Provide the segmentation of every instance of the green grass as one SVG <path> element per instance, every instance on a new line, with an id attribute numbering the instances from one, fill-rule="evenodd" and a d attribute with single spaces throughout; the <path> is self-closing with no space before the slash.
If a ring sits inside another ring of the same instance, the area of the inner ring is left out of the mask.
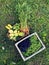
<path id="1" fill-rule="evenodd" d="M 15 8 L 17 1 L 18 0 L 0 0 L 0 65 L 6 65 L 4 64 L 10 65 L 14 65 L 14 64 L 11 63 L 13 62 L 17 63 L 15 65 L 45 65 L 49 65 L 49 0 L 29 0 L 31 1 L 27 0 L 26 0 L 28 4 L 30 4 L 32 8 L 33 11 L 31 15 L 30 20 L 28 20 L 28 24 L 31 30 L 29 31 L 32 33 L 36 31 L 39 35 L 44 44 L 45 44 L 46 48 L 45 50 L 34 57 L 29 60 L 25 62 L 23 61 L 18 52 L 14 45 L 14 42 L 9 40 L 6 40 L 6 36 L 7 30 L 5 29 L 5 25 L 9 24 L 8 23 L 12 24 L 12 25 L 16 23 L 16 22 L 19 23 L 17 12 L 16 13 Z M 2 47 L 3 46 L 6 48 L 3 52 Z M 6 49 L 7 51 L 9 53 L 6 53 Z M 11 47 L 11 49 L 8 48 Z M 45 34 L 47 35 L 44 35 Z"/>

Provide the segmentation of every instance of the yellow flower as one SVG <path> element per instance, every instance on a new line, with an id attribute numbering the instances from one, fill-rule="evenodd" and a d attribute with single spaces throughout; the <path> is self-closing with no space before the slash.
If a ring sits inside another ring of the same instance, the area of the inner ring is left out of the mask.
<path id="1" fill-rule="evenodd" d="M 12 28 L 12 25 L 8 24 L 8 27 L 11 28 Z"/>
<path id="2" fill-rule="evenodd" d="M 9 34 L 10 37 L 13 37 L 15 35 L 13 34 Z"/>
<path id="3" fill-rule="evenodd" d="M 16 36 L 18 36 L 18 33 L 16 29 L 14 32 L 15 37 Z"/>
<path id="4" fill-rule="evenodd" d="M 17 31 L 17 30 L 15 30 L 14 32 L 16 35 Z"/>
<path id="5" fill-rule="evenodd" d="M 18 36 L 18 33 L 13 34 L 16 36 Z"/>
<path id="6" fill-rule="evenodd" d="M 16 41 L 16 37 L 14 36 L 9 37 L 10 39 Z"/>
<path id="7" fill-rule="evenodd" d="M 8 30 L 12 28 L 12 27 L 9 23 L 6 27 L 5 25 L 6 29 L 8 29 Z"/>
<path id="8" fill-rule="evenodd" d="M 5 25 L 6 29 L 10 30 L 10 29 L 7 25 L 6 27 Z"/>
<path id="9" fill-rule="evenodd" d="M 13 37 L 13 40 L 16 41 L 16 37 Z"/>
<path id="10" fill-rule="evenodd" d="M 12 30 L 7 31 L 10 33 L 11 33 L 15 32 Z"/>
<path id="11" fill-rule="evenodd" d="M 23 32 L 19 32 L 19 36 L 24 36 L 24 33 Z"/>

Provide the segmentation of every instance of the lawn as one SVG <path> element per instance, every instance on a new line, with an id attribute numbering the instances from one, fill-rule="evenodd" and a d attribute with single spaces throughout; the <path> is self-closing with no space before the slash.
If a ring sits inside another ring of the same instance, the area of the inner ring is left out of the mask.
<path id="1" fill-rule="evenodd" d="M 29 5 L 30 5 L 32 9 L 32 13 L 30 15 L 30 19 L 28 19 L 28 23 L 27 21 L 29 28 L 30 26 L 30 34 L 34 32 L 37 32 L 39 36 L 43 42 L 46 47 L 46 49 L 42 52 L 33 57 L 29 60 L 25 62 L 23 61 L 20 55 L 15 47 L 15 41 L 9 40 L 9 38 L 7 36 L 7 29 L 4 27 L 8 24 L 14 25 L 15 23 L 19 23 L 20 22 L 18 16 L 18 12 L 17 14 L 16 7 L 17 3 L 19 0 L 4 0 L 0 0 L 0 65 L 49 65 L 49 0 L 32 0 L 28 1 L 30 0 L 25 0 L 27 2 L 28 4 Z M 21 2 L 25 1 L 23 0 L 20 0 Z"/>

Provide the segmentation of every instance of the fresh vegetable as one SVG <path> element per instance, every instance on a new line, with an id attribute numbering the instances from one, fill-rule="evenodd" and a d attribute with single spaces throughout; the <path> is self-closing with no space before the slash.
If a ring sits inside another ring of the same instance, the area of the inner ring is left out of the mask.
<path id="1" fill-rule="evenodd" d="M 13 25 L 7 24 L 9 25 L 5 26 L 7 30 L 8 28 L 8 34 L 7 34 L 9 39 L 14 40 L 16 41 L 17 39 L 16 38 L 20 36 L 20 37 L 24 36 L 24 32 L 19 30 L 20 28 L 19 24 L 16 23 L 16 24 L 12 26 Z"/>

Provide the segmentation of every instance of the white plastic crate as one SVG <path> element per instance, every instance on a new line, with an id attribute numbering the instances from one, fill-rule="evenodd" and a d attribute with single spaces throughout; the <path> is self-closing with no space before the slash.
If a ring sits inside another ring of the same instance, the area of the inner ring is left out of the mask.
<path id="1" fill-rule="evenodd" d="M 15 44 L 15 45 L 21 56 L 24 61 L 28 60 L 29 59 L 42 51 L 46 48 L 45 46 L 36 32 L 34 33 L 33 33 L 19 41 Z M 19 44 L 26 39 L 34 35 L 35 35 L 36 35 L 38 39 L 42 45 L 42 48 L 38 51 L 34 53 L 30 56 L 25 58 L 22 53 L 18 46 L 18 44 Z"/>

